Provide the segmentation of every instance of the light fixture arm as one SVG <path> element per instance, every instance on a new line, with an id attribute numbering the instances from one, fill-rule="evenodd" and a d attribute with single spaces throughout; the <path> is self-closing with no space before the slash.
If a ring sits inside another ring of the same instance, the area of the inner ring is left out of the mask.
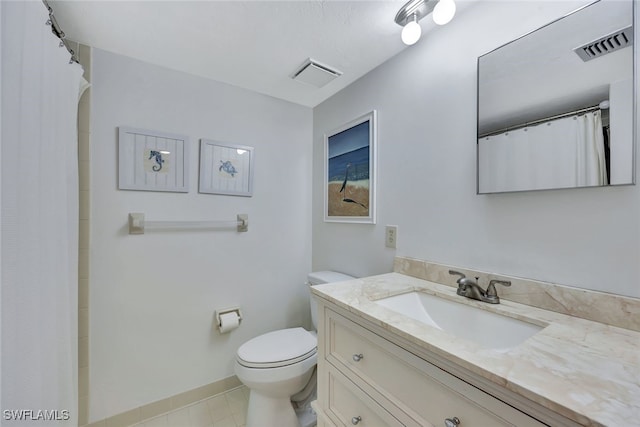
<path id="1" fill-rule="evenodd" d="M 416 22 L 428 15 L 433 11 L 439 0 L 409 0 L 398 12 L 395 18 L 395 22 L 399 25 L 403 27 L 408 23 L 415 19 Z"/>

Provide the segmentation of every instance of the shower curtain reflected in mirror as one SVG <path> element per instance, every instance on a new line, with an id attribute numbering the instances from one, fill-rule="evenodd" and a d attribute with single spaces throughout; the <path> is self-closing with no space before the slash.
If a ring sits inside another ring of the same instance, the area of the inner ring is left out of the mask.
<path id="1" fill-rule="evenodd" d="M 605 141 L 600 110 L 566 117 L 482 138 L 478 142 L 479 193 L 503 192 L 608 185 L 605 150 Z"/>

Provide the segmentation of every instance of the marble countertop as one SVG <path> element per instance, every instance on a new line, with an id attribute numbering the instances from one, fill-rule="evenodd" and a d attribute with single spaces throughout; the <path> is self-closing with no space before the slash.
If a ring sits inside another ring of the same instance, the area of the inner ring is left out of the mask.
<path id="1" fill-rule="evenodd" d="M 488 304 L 458 296 L 455 288 L 396 273 L 391 273 L 343 282 L 312 286 L 312 294 L 331 302 L 383 328 L 484 378 L 585 426 L 640 426 L 640 333 L 579 318 L 503 300 L 500 304 Z M 412 291 L 420 291 L 530 322 L 545 328 L 517 346 L 505 352 L 486 349 L 475 343 L 457 337 L 379 305 L 372 301 Z"/>

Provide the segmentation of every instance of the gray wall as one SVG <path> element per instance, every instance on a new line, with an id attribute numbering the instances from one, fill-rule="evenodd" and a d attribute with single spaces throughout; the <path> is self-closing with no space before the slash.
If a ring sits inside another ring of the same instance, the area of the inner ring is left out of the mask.
<path id="1" fill-rule="evenodd" d="M 250 338 L 270 330 L 309 324 L 306 277 L 311 265 L 311 201 L 312 113 L 310 109 L 213 81 L 173 71 L 96 49 L 93 56 L 91 182 L 90 324 L 90 422 L 232 376 L 236 348 Z M 188 194 L 117 190 L 117 126 L 127 126 L 189 135 L 191 139 L 190 190 Z M 248 198 L 197 193 L 199 137 L 255 147 L 254 197 Z M 234 220 L 237 213 L 249 213 L 249 232 L 239 234 L 234 231 L 182 231 L 127 235 L 127 213 L 144 212 L 148 220 Z M 221 336 L 213 325 L 214 310 L 239 304 L 245 317 L 239 329 Z"/>
<path id="2" fill-rule="evenodd" d="M 313 246 L 313 269 L 330 268 L 361 276 L 391 271 L 394 255 L 408 256 L 442 263 L 636 297 L 640 297 L 640 187 L 634 186 L 476 196 L 476 61 L 477 57 L 572 10 L 583 2 L 525 2 L 487 2 L 469 7 L 449 24 L 424 34 L 422 40 L 314 109 Z M 373 109 L 378 110 L 378 221 L 376 225 L 323 223 L 323 133 Z M 388 224 L 398 225 L 398 247 L 395 251 L 384 247 L 384 226 Z"/>

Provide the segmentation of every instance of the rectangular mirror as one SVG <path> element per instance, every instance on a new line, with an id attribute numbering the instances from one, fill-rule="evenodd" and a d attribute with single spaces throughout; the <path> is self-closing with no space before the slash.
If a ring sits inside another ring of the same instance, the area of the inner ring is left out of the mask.
<path id="1" fill-rule="evenodd" d="M 634 184 L 635 97 L 633 0 L 608 1 L 599 0 L 490 52 L 478 58 L 477 194 L 630 184 Z"/>

